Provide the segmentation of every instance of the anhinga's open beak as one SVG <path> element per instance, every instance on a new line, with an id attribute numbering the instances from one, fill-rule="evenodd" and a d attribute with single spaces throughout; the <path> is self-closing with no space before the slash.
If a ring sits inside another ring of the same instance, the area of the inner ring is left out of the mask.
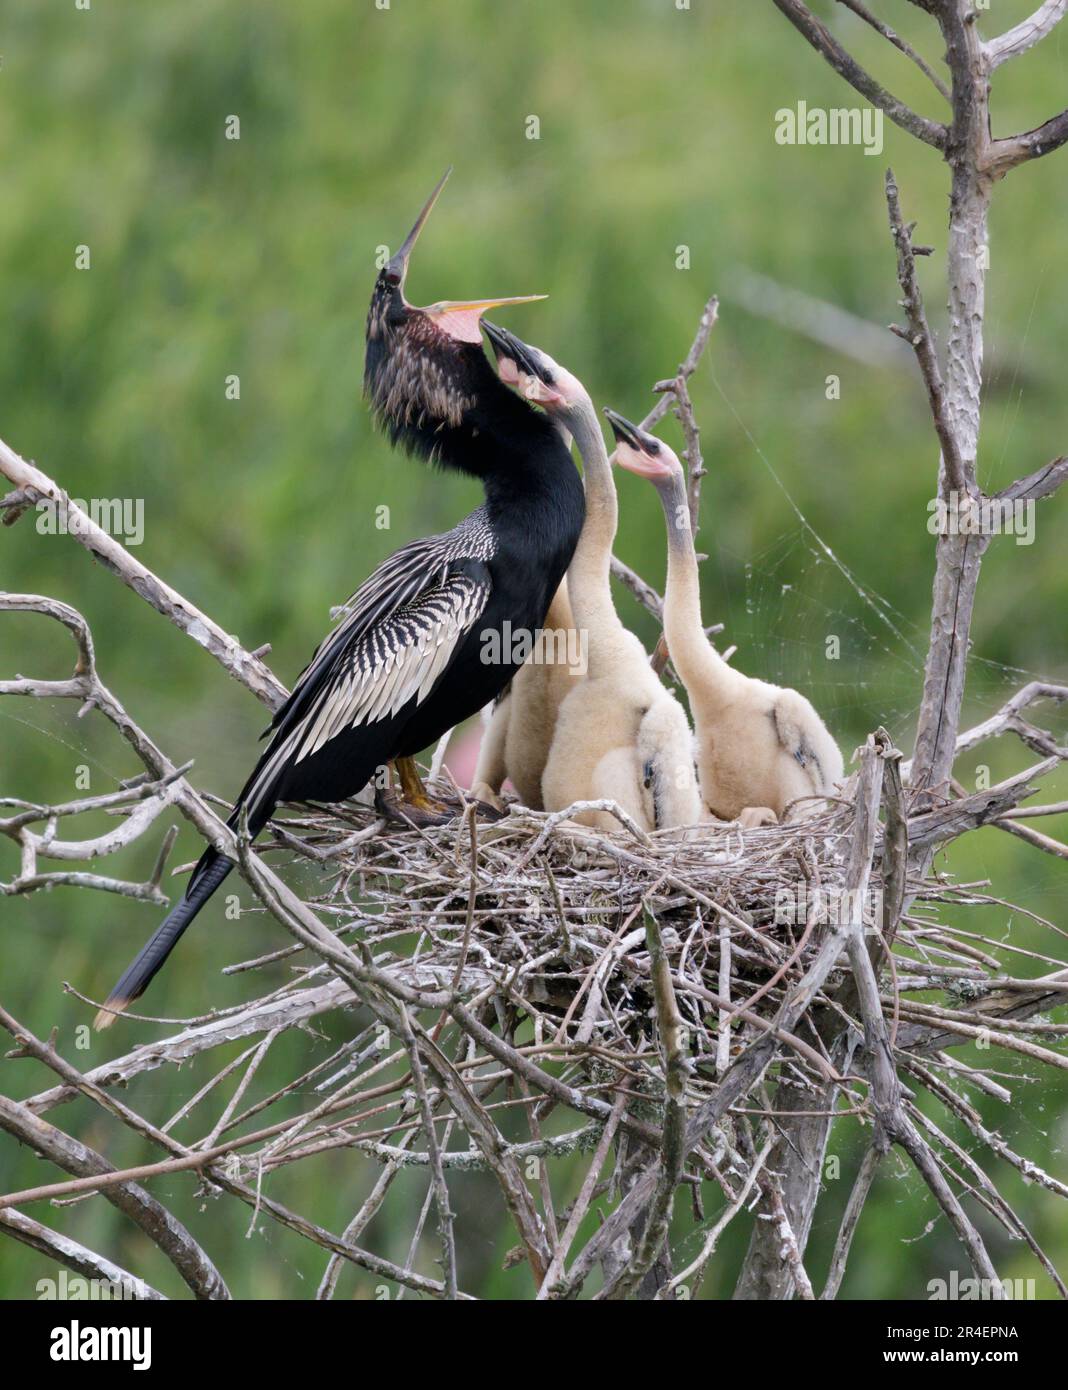
<path id="1" fill-rule="evenodd" d="M 480 316 L 490 309 L 501 306 L 513 305 L 547 299 L 547 294 L 530 295 L 481 300 L 441 301 L 425 308 L 424 312 L 437 314 L 452 313 L 464 313 L 477 312 Z"/>
<path id="2" fill-rule="evenodd" d="M 453 339 L 464 343 L 477 344 L 481 342 L 480 326 L 482 315 L 490 309 L 497 307 L 525 303 L 546 298 L 546 294 L 485 300 L 441 301 L 420 310 L 440 329 Z"/>
<path id="3" fill-rule="evenodd" d="M 482 314 L 493 308 L 528 302 L 547 297 L 543 295 L 526 296 L 480 300 L 440 301 L 421 310 L 454 339 L 474 343 L 480 342 L 479 322 Z M 404 242 L 387 264 L 386 273 L 390 280 L 403 290 L 412 251 L 432 210 L 452 171 L 451 165 L 434 188 Z"/>

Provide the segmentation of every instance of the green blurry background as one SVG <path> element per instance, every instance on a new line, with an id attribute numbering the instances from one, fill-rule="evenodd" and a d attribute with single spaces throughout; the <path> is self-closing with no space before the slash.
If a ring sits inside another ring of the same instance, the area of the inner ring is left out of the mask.
<path id="1" fill-rule="evenodd" d="M 448 526 L 478 500 L 473 486 L 393 455 L 371 429 L 360 397 L 363 321 L 379 246 L 396 244 L 445 165 L 457 169 L 420 245 L 408 286 L 414 301 L 549 291 L 547 302 L 510 311 L 508 323 L 579 373 L 596 399 L 638 417 L 687 347 L 707 294 L 721 294 L 721 319 L 693 386 L 709 469 L 703 503 L 706 620 L 722 620 L 743 670 L 806 690 L 849 750 L 879 721 L 909 750 L 926 637 L 933 543 L 925 528 L 937 453 L 913 363 L 867 366 L 743 307 L 744 271 L 755 271 L 882 326 L 899 313 L 881 175 L 893 163 L 907 213 L 938 251 L 920 267 L 933 321 L 943 322 L 947 172 L 936 154 L 886 124 L 884 152 L 776 145 L 778 107 L 853 105 L 852 96 L 765 0 L 589 0 L 585 3 L 399 0 L 137 3 L 132 0 L 5 0 L 0 26 L 0 304 L 0 435 L 77 496 L 143 498 L 146 536 L 136 555 L 251 647 L 272 643 L 271 666 L 291 683 L 341 601 L 379 559 L 410 537 Z M 247 773 L 265 712 L 208 657 L 62 537 L 38 535 L 32 514 L 0 536 L 0 584 L 74 602 L 93 624 L 101 675 L 176 762 L 195 757 L 198 785 L 229 796 Z M 996 190 L 988 297 L 988 375 L 980 474 L 991 490 L 1065 450 L 1063 292 L 1068 151 L 1018 171 Z M 160 915 L 136 902 L 65 890 L 0 902 L 2 1002 L 86 1067 L 161 1031 L 129 1023 L 77 1050 L 88 1009 L 60 991 L 65 979 L 99 998 Z M 1032 548 L 996 541 L 984 563 L 967 718 L 989 714 L 1028 673 L 1065 677 L 1064 498 L 1042 504 Z M 99 794 L 140 769 L 107 724 L 62 705 L 10 699 L 0 703 L 0 793 L 41 800 L 69 799 L 81 765 Z M 924 1298 L 927 1279 L 967 1265 L 917 1181 L 892 1158 L 861 1225 L 845 1290 L 852 1297 Z M 308 1296 L 322 1273 L 320 1255 L 268 1224 L 249 1241 L 243 1207 L 198 1199 L 189 1176 L 158 1182 L 242 1297 Z M 145 1003 L 172 1017 L 239 1000 L 248 981 L 217 974 L 225 963 L 282 942 L 257 914 L 236 925 L 210 910 Z M 969 838 L 945 866 L 965 880 L 993 879 L 998 895 L 1063 922 L 1065 865 L 990 829 Z M 509 1237 L 494 1187 L 473 1176 L 458 1186 L 463 1287 L 491 1298 L 529 1295 L 526 1267 L 501 1272 Z M 1068 24 L 1044 46 L 996 75 L 994 132 L 1031 128 L 1065 105 Z M 374 1180 L 366 1162 L 344 1154 L 273 1177 L 271 1193 L 339 1231 Z M 1064 1176 L 1064 1084 L 1015 1088 L 1015 1107 L 987 1111 L 1017 1148 Z M 36 1212 L 180 1295 L 170 1270 L 112 1208 L 97 1198 L 60 1213 Z M 0 625 L 0 671 L 63 677 L 71 666 L 67 636 L 40 618 L 7 616 Z M 941 99 L 904 59 L 835 5 L 816 7 L 900 95 L 941 119 Z M 662 583 L 662 517 L 647 486 L 621 477 L 621 555 Z M 1068 1267 L 1068 1229 L 1052 1198 L 997 1166 L 1006 1191 L 1062 1270 Z M 819 1282 L 856 1161 L 855 1135 L 843 1129 L 831 1145 L 842 1164 L 815 1225 L 808 1264 Z M 152 1157 L 144 1145 L 83 1104 L 55 1116 L 123 1166 Z M 130 1098 L 160 1121 L 209 1076 L 211 1059 L 181 1073 L 152 1072 Z M 426 1184 L 413 1177 L 364 1240 L 401 1261 Z M 973 910 L 968 927 L 1044 951 L 1058 938 L 999 907 Z M 50 1263 L 9 1242 L 0 1243 L 0 1295 L 27 1298 Z M 326 1042 L 287 1034 L 260 1075 L 266 1087 L 321 1054 Z M 55 1172 L 0 1139 L 0 1189 L 50 1180 Z M 903 0 L 879 8 L 935 62 L 941 55 L 933 24 Z M 988 1229 L 999 1271 L 1053 1290 L 1026 1249 Z M 705 1291 L 727 1297 L 748 1228 L 734 1224 Z M 33 1062 L 0 1062 L 0 1091 L 24 1096 L 47 1082 Z M 158 848 L 159 830 L 112 867 L 143 877 Z M 1009 743 L 983 750 L 995 779 L 1025 764 Z M 1034 5 L 998 0 L 988 30 L 1008 28 Z M 373 1298 L 376 1280 L 348 1270 L 340 1294 Z M 552 1175 L 561 1202 L 577 1190 L 578 1171 L 560 1162 Z M 650 643 L 653 627 L 624 594 L 620 608 Z M 322 1022 L 335 1045 L 357 1025 L 345 1014 Z M 16 871 L 14 846 L 3 842 L 0 877 Z M 1040 973 L 1042 963 L 1007 955 L 1013 971 Z M 197 854 L 184 824 L 175 863 Z M 76 246 L 90 246 L 91 270 L 75 270 Z M 842 638 L 838 662 L 824 658 L 826 636 Z M 225 399 L 227 375 L 240 375 L 240 401 Z M 240 141 L 223 138 L 228 116 L 240 116 Z M 373 525 L 380 505 L 391 507 L 390 530 Z M 827 400 L 828 375 L 840 377 L 840 400 Z"/>

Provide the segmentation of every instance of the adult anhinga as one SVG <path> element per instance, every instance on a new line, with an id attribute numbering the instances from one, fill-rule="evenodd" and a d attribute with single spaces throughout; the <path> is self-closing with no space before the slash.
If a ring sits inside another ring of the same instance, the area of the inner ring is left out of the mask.
<path id="1" fill-rule="evenodd" d="M 542 801 L 547 810 L 559 810 L 579 800 L 611 798 L 647 830 L 697 823 L 702 812 L 692 758 L 692 738 L 683 708 L 652 671 L 641 641 L 619 620 L 610 593 L 610 563 L 619 512 L 610 464 L 596 410 L 582 383 L 546 353 L 487 323 L 502 379 L 513 381 L 524 396 L 541 404 L 560 427 L 573 435 L 583 459 L 587 515 L 567 576 L 567 596 L 575 628 L 585 639 L 588 668 L 584 676 L 534 688 L 542 704 L 539 719 L 521 718 L 518 702 L 538 668 L 525 667 L 513 682 L 510 715 L 505 743 L 506 763 L 514 732 L 527 745 L 532 725 L 541 739 L 548 732 L 541 783 Z M 585 810 L 575 818 L 607 829 L 618 825 L 611 813 Z"/>
<path id="2" fill-rule="evenodd" d="M 617 439 L 615 462 L 655 484 L 667 523 L 668 566 L 664 602 L 664 632 L 671 660 L 686 690 L 695 727 L 701 794 L 715 817 L 755 825 L 779 819 L 794 802 L 802 815 L 817 810 L 819 797 L 831 793 L 843 774 L 842 753 L 810 702 L 797 691 L 752 678 L 726 663 L 705 636 L 702 624 L 698 573 L 682 464 L 669 446 L 614 412 L 605 411 Z"/>
<path id="3" fill-rule="evenodd" d="M 481 347 L 480 315 L 491 307 L 523 300 L 444 301 L 422 309 L 408 304 L 403 291 L 411 251 L 445 181 L 441 179 L 404 243 L 376 277 L 367 323 L 364 386 L 372 411 L 392 441 L 440 466 L 478 478 L 486 500 L 449 532 L 408 543 L 377 567 L 345 606 L 345 617 L 320 646 L 269 726 L 270 742 L 236 801 L 228 823 L 235 830 L 245 815 L 250 835 L 263 828 L 279 801 L 339 801 L 361 791 L 378 768 L 396 759 L 403 789 L 415 809 L 434 811 L 410 760 L 416 753 L 493 698 L 519 668 L 506 634 L 537 630 L 575 549 L 584 514 L 583 489 L 569 452 L 551 423 L 500 382 Z M 142 993 L 189 924 L 234 866 L 211 847 L 200 858 L 182 898 L 121 978 L 95 1019 L 102 1028 Z"/>

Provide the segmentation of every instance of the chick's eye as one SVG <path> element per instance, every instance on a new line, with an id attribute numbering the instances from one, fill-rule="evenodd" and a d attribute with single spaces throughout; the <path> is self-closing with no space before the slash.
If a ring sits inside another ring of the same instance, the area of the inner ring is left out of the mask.
<path id="1" fill-rule="evenodd" d="M 657 455 L 660 451 L 660 444 L 654 441 L 650 441 L 646 446 L 648 454 Z"/>
<path id="2" fill-rule="evenodd" d="M 548 386 L 553 386 L 555 383 L 555 379 L 552 373 L 548 371 L 545 371 L 542 376 L 543 383 Z"/>

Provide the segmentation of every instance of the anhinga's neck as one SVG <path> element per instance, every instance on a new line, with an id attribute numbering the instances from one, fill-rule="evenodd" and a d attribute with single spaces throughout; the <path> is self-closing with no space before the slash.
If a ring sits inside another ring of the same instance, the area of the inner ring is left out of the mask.
<path id="1" fill-rule="evenodd" d="M 731 696 L 737 684 L 737 673 L 726 663 L 705 636 L 702 620 L 699 575 L 684 477 L 680 471 L 656 485 L 664 511 L 667 530 L 667 575 L 663 609 L 664 631 L 671 660 L 691 699 L 691 706 L 696 700 L 714 702 Z"/>
<path id="2" fill-rule="evenodd" d="M 464 470 L 476 473 L 483 485 L 488 519 L 500 542 L 500 555 L 512 556 L 512 578 L 519 577 L 515 565 L 520 562 L 530 570 L 529 580 L 539 589 L 543 582 L 547 587 L 543 606 L 536 616 L 539 623 L 570 562 L 583 525 L 584 503 L 582 483 L 568 446 L 550 420 L 516 398 L 512 400 L 520 414 L 503 425 L 501 415 L 477 421 L 464 458 L 477 464 Z"/>
<path id="3" fill-rule="evenodd" d="M 567 422 L 583 460 L 586 509 L 585 522 L 568 571 L 568 590 L 576 627 L 586 631 L 591 658 L 596 658 L 599 645 L 612 642 L 623 630 L 612 600 L 610 584 L 610 562 L 618 521 L 618 507 L 611 467 L 597 415 L 591 399 L 586 394 L 568 415 Z"/>
<path id="4" fill-rule="evenodd" d="M 546 418 L 502 384 L 488 362 L 479 343 L 453 343 L 446 345 L 415 330 L 368 339 L 365 363 L 365 390 L 375 415 L 394 444 L 445 469 L 462 472 L 488 482 L 494 475 L 512 472 L 515 454 L 526 448 L 542 450 L 550 436 L 558 445 L 560 437 Z"/>
<path id="5" fill-rule="evenodd" d="M 551 429 L 546 432 L 534 430 L 507 438 L 494 439 L 480 432 L 466 458 L 479 451 L 486 453 L 485 466 L 478 474 L 485 493 L 488 512 L 501 528 L 517 530 L 526 534 L 530 542 L 537 543 L 545 526 L 555 526 L 557 518 L 566 517 L 573 530 L 568 553 L 569 559 L 582 526 L 583 496 L 581 480 L 570 453 L 558 434 Z"/>
<path id="6" fill-rule="evenodd" d="M 583 523 L 583 488 L 568 448 L 554 423 L 503 384 L 491 367 L 479 343 L 444 343 L 429 336 L 417 322 L 411 333 L 368 336 L 364 386 L 376 417 L 396 444 L 442 468 L 472 476 L 483 484 L 488 519 L 498 538 L 500 555 L 511 562 L 515 583 L 527 582 L 538 603 L 543 585 L 548 588 L 538 622 L 569 563 Z"/>

